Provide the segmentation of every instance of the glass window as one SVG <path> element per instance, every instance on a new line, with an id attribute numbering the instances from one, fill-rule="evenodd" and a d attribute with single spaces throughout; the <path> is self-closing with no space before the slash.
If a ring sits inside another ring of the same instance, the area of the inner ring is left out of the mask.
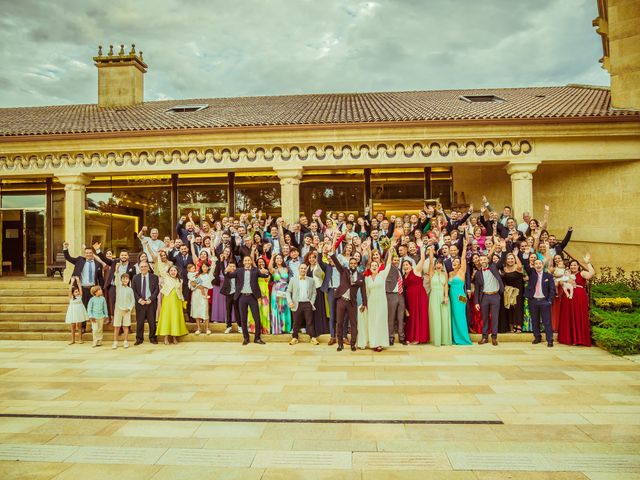
<path id="1" fill-rule="evenodd" d="M 371 185 L 372 207 L 374 213 L 381 212 L 388 216 L 414 212 L 422 207 L 424 198 L 424 168 L 397 168 L 395 169 L 372 169 L 371 174 Z"/>
<path id="2" fill-rule="evenodd" d="M 0 181 L 0 208 L 7 209 L 35 209 L 40 208 L 44 209 L 46 206 L 46 180 L 41 180 L 29 181 L 21 180 L 17 181 L 11 180 L 4 180 Z"/>
<path id="3" fill-rule="evenodd" d="M 52 183 L 52 219 L 51 223 L 52 229 L 51 235 L 52 235 L 53 248 L 51 262 L 54 262 L 58 253 L 62 253 L 62 244 L 66 241 L 65 236 L 64 211 L 64 199 L 65 197 L 64 186 L 55 180 Z"/>
<path id="4" fill-rule="evenodd" d="M 450 209 L 452 205 L 453 187 L 453 177 L 451 168 L 446 167 L 431 168 L 431 186 L 432 198 L 438 198 L 444 209 Z"/>
<path id="5" fill-rule="evenodd" d="M 272 172 L 244 172 L 235 174 L 235 211 L 237 214 L 247 212 L 254 208 L 262 210 L 264 214 L 276 217 L 281 215 L 281 190 L 280 179 Z"/>
<path id="6" fill-rule="evenodd" d="M 140 249 L 137 233 L 143 225 L 159 229 L 160 236 L 171 235 L 172 230 L 171 221 L 171 175 L 160 175 L 156 176 L 108 177 L 94 179 L 87 187 L 85 219 L 86 242 L 102 241 L 104 248 L 112 248 L 116 253 L 124 248 L 135 251 Z"/>
<path id="7" fill-rule="evenodd" d="M 364 191 L 364 170 L 315 170 L 304 171 L 300 186 L 300 210 L 309 217 L 318 209 L 322 209 L 324 213 L 331 211 L 336 212 L 355 213 L 362 212 L 365 204 Z"/>
<path id="8" fill-rule="evenodd" d="M 223 217 L 229 215 L 228 194 L 228 173 L 220 173 L 222 174 L 203 175 L 199 174 L 195 175 L 180 175 L 178 182 L 178 217 L 185 216 L 191 213 L 193 218 L 196 223 L 200 223 L 202 219 L 212 220 L 219 220 Z"/>

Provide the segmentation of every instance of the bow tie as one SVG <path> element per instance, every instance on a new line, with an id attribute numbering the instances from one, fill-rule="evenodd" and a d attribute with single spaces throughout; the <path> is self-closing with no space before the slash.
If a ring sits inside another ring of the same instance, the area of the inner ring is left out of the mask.
<path id="1" fill-rule="evenodd" d="M 484 268 L 481 270 L 486 271 L 491 270 L 488 268 Z"/>

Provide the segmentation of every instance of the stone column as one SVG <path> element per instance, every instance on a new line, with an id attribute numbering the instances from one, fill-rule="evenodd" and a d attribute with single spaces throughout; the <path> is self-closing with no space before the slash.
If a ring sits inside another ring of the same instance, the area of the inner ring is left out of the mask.
<path id="1" fill-rule="evenodd" d="M 290 223 L 298 221 L 300 214 L 300 194 L 299 187 L 302 174 L 302 168 L 297 168 L 288 168 L 276 169 L 276 173 L 280 179 L 281 191 L 282 217 L 286 223 Z"/>
<path id="2" fill-rule="evenodd" d="M 69 251 L 70 255 L 75 257 L 83 254 L 82 245 L 85 244 L 85 197 L 86 187 L 91 181 L 91 177 L 84 174 L 67 174 L 56 177 L 64 186 L 65 193 L 64 210 L 64 225 L 65 239 L 69 244 Z M 71 264 L 67 262 L 64 277 L 67 282 L 70 279 L 73 268 Z"/>
<path id="3" fill-rule="evenodd" d="M 539 162 L 520 163 L 512 162 L 506 166 L 506 172 L 511 176 L 512 192 L 512 200 L 511 204 L 513 215 L 517 222 L 521 222 L 523 212 L 533 213 L 533 193 L 532 184 L 533 174 L 537 169 Z"/>

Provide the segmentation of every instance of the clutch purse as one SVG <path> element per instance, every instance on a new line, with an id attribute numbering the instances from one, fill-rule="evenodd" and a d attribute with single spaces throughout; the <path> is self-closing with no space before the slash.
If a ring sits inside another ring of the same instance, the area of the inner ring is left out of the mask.
<path id="1" fill-rule="evenodd" d="M 391 245 L 389 238 L 385 236 L 386 237 L 382 237 L 379 241 L 379 244 L 382 250 L 388 250 Z"/>
<path id="2" fill-rule="evenodd" d="M 461 303 L 466 304 L 468 299 L 467 298 L 467 297 L 463 295 L 459 295 L 458 298 L 458 299 Z"/>

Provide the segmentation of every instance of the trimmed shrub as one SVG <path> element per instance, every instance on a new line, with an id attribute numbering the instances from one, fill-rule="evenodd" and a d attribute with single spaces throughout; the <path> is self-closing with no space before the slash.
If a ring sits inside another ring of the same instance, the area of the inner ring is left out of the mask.
<path id="1" fill-rule="evenodd" d="M 601 297 L 593 299 L 596 306 L 604 309 L 613 310 L 632 310 L 633 308 L 632 300 L 627 297 Z"/>
<path id="2" fill-rule="evenodd" d="M 605 283 L 595 284 L 595 283 L 591 285 L 591 294 L 593 299 L 604 298 L 630 298 L 634 308 L 640 308 L 640 290 L 635 290 L 622 283 Z"/>
<path id="3" fill-rule="evenodd" d="M 640 353 L 640 328 L 611 328 L 593 327 L 592 331 L 594 340 L 596 341 L 597 345 L 616 355 L 630 355 Z"/>

